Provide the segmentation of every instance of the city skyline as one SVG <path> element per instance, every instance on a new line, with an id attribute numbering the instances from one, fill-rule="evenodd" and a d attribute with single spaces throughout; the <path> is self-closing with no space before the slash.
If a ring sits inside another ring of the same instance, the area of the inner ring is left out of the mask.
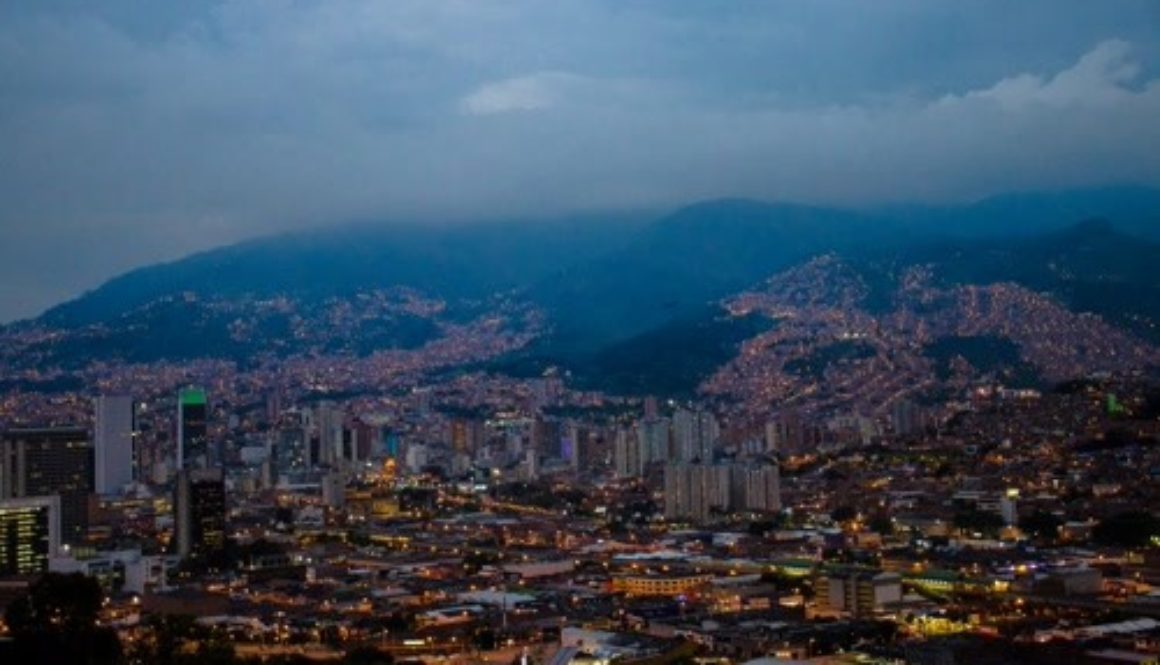
<path id="1" fill-rule="evenodd" d="M 0 456 L 0 662 L 108 665 L 1025 665 L 1157 663 L 1160 655 L 1160 8 L 1155 0 L 630 1 L 610 0 L 202 0 L 176 4 L 47 0 L 0 7 Z"/>

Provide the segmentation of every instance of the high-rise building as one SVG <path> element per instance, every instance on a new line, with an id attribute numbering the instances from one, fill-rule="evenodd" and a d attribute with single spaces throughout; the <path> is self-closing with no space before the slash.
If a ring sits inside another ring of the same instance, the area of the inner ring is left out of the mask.
<path id="1" fill-rule="evenodd" d="M 356 444 L 355 455 L 360 462 L 381 458 L 383 450 L 383 432 L 382 427 L 362 419 L 358 419 L 351 422 L 351 427 L 354 432 Z"/>
<path id="2" fill-rule="evenodd" d="M 94 453 L 87 429 L 62 426 L 57 428 L 15 429 L 6 432 L 0 444 L 0 498 L 19 498 L 56 495 L 60 497 L 61 541 L 73 545 L 83 542 L 87 534 L 89 497 L 94 491 Z"/>
<path id="3" fill-rule="evenodd" d="M 730 465 L 722 465 L 678 463 L 671 463 L 665 466 L 664 478 L 665 498 L 664 514 L 667 519 L 688 519 L 694 522 L 704 522 L 715 512 L 725 513 L 731 508 Z"/>
<path id="4" fill-rule="evenodd" d="M 384 451 L 387 458 L 397 460 L 399 459 L 402 451 L 401 438 L 400 433 L 393 431 L 385 430 L 383 434 L 383 439 Z"/>
<path id="5" fill-rule="evenodd" d="M 344 434 L 344 426 L 345 414 L 332 403 L 324 401 L 317 404 L 313 410 L 313 423 L 317 436 L 317 447 L 311 461 L 311 466 L 333 466 L 343 458 Z"/>
<path id="6" fill-rule="evenodd" d="M 644 465 L 646 461 L 642 452 L 642 446 L 639 438 L 633 430 L 622 428 L 616 431 L 613 449 L 613 459 L 616 475 L 622 478 L 642 476 Z"/>
<path id="7" fill-rule="evenodd" d="M 96 398 L 95 407 L 94 452 L 95 456 L 95 492 L 104 495 L 119 493 L 128 484 L 134 480 L 134 405 L 131 397 L 122 395 L 103 395 Z"/>
<path id="8" fill-rule="evenodd" d="M 47 496 L 15 499 L 0 499 L 0 575 L 35 574 L 47 571 L 50 558 L 56 555 L 60 547 L 60 501 L 58 496 Z"/>
<path id="9" fill-rule="evenodd" d="M 890 417 L 891 427 L 896 436 L 905 437 L 920 432 L 925 425 L 925 415 L 923 409 L 916 403 L 907 399 L 899 399 L 891 405 Z"/>
<path id="10" fill-rule="evenodd" d="M 780 471 L 778 465 L 770 464 L 751 466 L 736 464 L 731 468 L 731 501 L 733 509 L 766 513 L 779 511 L 781 507 L 780 486 Z"/>
<path id="11" fill-rule="evenodd" d="M 575 423 L 570 422 L 565 429 L 565 433 L 561 438 L 560 457 L 572 468 L 576 470 L 586 469 L 590 465 L 591 449 L 590 437 L 591 433 L 586 429 Z"/>
<path id="12" fill-rule="evenodd" d="M 188 557 L 201 558 L 221 552 L 225 545 L 226 498 L 223 470 L 219 469 L 185 469 L 178 474 L 174 505 L 177 554 L 184 558 Z"/>
<path id="13" fill-rule="evenodd" d="M 532 447 L 539 454 L 545 457 L 557 457 L 560 450 L 561 423 L 553 419 L 546 419 L 537 415 L 532 424 L 531 441 Z"/>
<path id="14" fill-rule="evenodd" d="M 670 442 L 670 421 L 666 418 L 656 418 L 650 419 L 646 418 L 639 422 L 637 431 L 641 444 L 643 465 L 655 461 L 663 461 L 671 459 Z"/>
<path id="15" fill-rule="evenodd" d="M 778 466 L 772 465 L 749 466 L 742 464 L 695 464 L 675 462 L 666 465 L 664 477 L 665 499 L 665 516 L 669 519 L 686 519 L 696 522 L 704 522 L 714 514 L 738 511 L 774 512 L 780 509 L 780 487 Z"/>
<path id="16" fill-rule="evenodd" d="M 176 465 L 178 470 L 189 468 L 208 468 L 221 460 L 211 459 L 208 438 L 208 402 L 206 392 L 196 387 L 179 390 L 177 412 L 177 442 Z"/>
<path id="17" fill-rule="evenodd" d="M 339 444 L 336 462 L 345 467 L 350 464 L 354 464 L 360 461 L 359 451 L 362 447 L 359 440 L 359 430 L 355 427 L 353 423 L 343 423 L 339 436 Z"/>
<path id="18" fill-rule="evenodd" d="M 791 410 L 784 412 L 766 424 L 766 437 L 767 451 L 789 455 L 813 452 L 821 443 L 823 439 L 821 430 L 817 427 L 806 422 L 799 413 Z"/>
<path id="19" fill-rule="evenodd" d="M 708 463 L 713 460 L 714 448 L 720 436 L 719 424 L 713 414 L 705 411 L 692 411 L 679 408 L 673 415 L 672 421 L 673 451 L 676 460 L 689 462 L 700 461 Z"/>
<path id="20" fill-rule="evenodd" d="M 456 419 L 451 422 L 450 429 L 451 446 L 453 453 L 471 456 L 482 447 L 485 442 L 485 435 L 483 423 L 476 419 Z"/>

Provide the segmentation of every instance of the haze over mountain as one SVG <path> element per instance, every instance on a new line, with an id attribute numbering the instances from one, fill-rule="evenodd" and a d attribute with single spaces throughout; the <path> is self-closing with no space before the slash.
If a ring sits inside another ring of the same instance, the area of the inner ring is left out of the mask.
<path id="1" fill-rule="evenodd" d="M 292 233 L 239 243 L 126 273 L 73 300 L 49 309 L 40 319 L 49 325 L 71 327 L 112 319 L 155 298 L 191 291 L 221 297 L 288 293 L 319 297 L 378 287 L 409 286 L 449 299 L 476 298 L 507 289 L 526 288 L 532 299 L 568 317 L 570 311 L 580 312 L 594 331 L 603 315 L 622 320 L 613 328 L 644 328 L 735 289 L 747 286 L 793 262 L 821 252 L 908 245 L 925 240 L 995 236 L 1014 237 L 1058 230 L 1082 220 L 1100 218 L 1153 238 L 1160 238 L 1160 191 L 1137 186 L 1004 195 L 957 207 L 900 206 L 859 211 L 734 199 L 701 202 L 652 220 L 645 213 L 592 215 L 540 221 L 437 225 L 370 223 Z M 623 321 L 621 306 L 631 309 L 640 324 Z"/>
<path id="2" fill-rule="evenodd" d="M 49 309 L 41 318 L 46 324 L 68 328 L 110 320 L 158 298 L 189 292 L 215 297 L 294 295 L 317 299 L 377 288 L 408 286 L 450 299 L 483 298 L 493 293 L 527 285 L 559 269 L 563 265 L 606 254 L 622 246 L 647 219 L 643 214 L 605 214 L 530 222 L 499 222 L 450 225 L 364 223 L 333 229 L 312 230 L 253 240 L 192 255 L 177 261 L 137 269 L 113 279 L 80 297 Z"/>

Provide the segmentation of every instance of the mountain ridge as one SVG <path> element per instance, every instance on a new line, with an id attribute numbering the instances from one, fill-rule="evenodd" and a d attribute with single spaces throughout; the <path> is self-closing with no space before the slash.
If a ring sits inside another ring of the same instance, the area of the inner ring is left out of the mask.
<path id="1" fill-rule="evenodd" d="M 141 267 L 114 277 L 75 298 L 55 305 L 29 321 L 61 326 L 89 323 L 157 296 L 206 287 L 207 283 L 230 292 L 243 291 L 263 277 L 244 270 L 235 284 L 207 279 L 219 270 L 267 261 L 267 275 L 290 266 L 294 271 L 284 276 L 288 288 L 302 288 L 310 277 L 334 266 L 317 266 L 326 248 L 339 249 L 345 236 L 355 248 L 347 257 L 338 251 L 333 263 L 359 265 L 363 284 L 427 286 L 410 282 L 426 281 L 448 285 L 448 271 L 430 269 L 441 264 L 454 271 L 479 260 L 502 273 L 488 276 L 486 270 L 471 272 L 451 289 L 471 292 L 473 287 L 496 288 L 551 279 L 553 272 L 564 272 L 588 260 L 598 260 L 667 224 L 670 232 L 729 213 L 742 220 L 763 214 L 784 221 L 805 215 L 856 219 L 879 225 L 882 230 L 854 229 L 872 235 L 903 233 L 926 237 L 957 237 L 969 220 L 976 227 L 966 236 L 994 234 L 1009 236 L 1021 228 L 1025 234 L 1058 228 L 1085 218 L 1104 217 L 1118 226 L 1160 240 L 1160 190 L 1143 187 L 1107 187 L 1049 192 L 1024 192 L 991 197 L 960 206 L 881 206 L 864 210 L 731 198 L 695 202 L 666 215 L 654 216 L 639 212 L 578 215 L 552 220 L 423 225 L 365 222 L 257 238 L 200 252 L 172 261 Z M 389 284 L 375 272 L 375 258 L 390 257 L 393 250 L 408 270 Z M 529 260 L 540 261 L 529 273 L 512 269 Z M 502 261 L 525 250 L 524 260 L 505 267 Z M 514 236 L 526 236 L 529 240 L 521 246 Z"/>
<path id="2" fill-rule="evenodd" d="M 1118 219 L 1066 220 L 1034 235 L 957 236 L 934 224 L 845 209 L 737 199 L 698 202 L 656 219 L 607 217 L 540 225 L 517 223 L 421 228 L 370 224 L 257 239 L 124 274 L 22 326 L 0 329 L 6 335 L 32 329 L 31 357 L 73 367 L 100 360 L 150 361 L 198 356 L 240 359 L 248 353 L 340 353 L 361 356 L 381 350 L 419 348 L 463 326 L 480 326 L 503 338 L 504 355 L 485 365 L 498 371 L 534 372 L 551 364 L 575 369 L 588 386 L 600 387 L 600 375 L 639 387 L 632 373 L 667 375 L 688 384 L 696 372 L 669 372 L 664 363 L 681 363 L 680 348 L 691 345 L 702 355 L 694 364 L 708 372 L 752 327 L 733 325 L 713 312 L 721 301 L 822 254 L 838 254 L 855 269 L 866 290 L 857 306 L 871 313 L 892 311 L 900 279 L 915 266 L 934 266 L 942 287 L 1010 282 L 1051 296 L 1073 311 L 1091 311 L 1147 340 L 1160 341 L 1160 283 L 1152 266 L 1160 261 L 1160 244 L 1121 232 Z M 647 357 L 655 347 L 677 354 L 659 363 Z M 8 353 L 6 364 L 26 362 Z M 345 323 L 326 334 L 333 320 Z"/>

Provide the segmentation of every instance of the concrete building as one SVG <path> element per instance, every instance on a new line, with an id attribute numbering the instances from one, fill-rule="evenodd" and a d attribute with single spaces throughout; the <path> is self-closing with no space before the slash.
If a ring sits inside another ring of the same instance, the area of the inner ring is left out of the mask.
<path id="1" fill-rule="evenodd" d="M 737 463 L 725 464 L 702 464 L 672 463 L 665 467 L 664 483 L 665 495 L 664 514 L 667 519 L 685 519 L 695 522 L 706 522 L 712 515 L 740 511 L 775 512 L 781 509 L 779 467 L 771 464 L 752 466 Z"/>
<path id="2" fill-rule="evenodd" d="M 643 464 L 655 461 L 666 461 L 672 459 L 670 444 L 670 437 L 671 431 L 669 418 L 647 418 L 640 421 L 637 426 L 637 431 Z"/>
<path id="3" fill-rule="evenodd" d="M 815 585 L 817 608 L 820 612 L 847 615 L 860 618 L 869 617 L 885 609 L 888 605 L 902 601 L 901 576 L 896 573 L 883 572 L 872 570 L 834 569 L 820 572 L 815 579 Z"/>
<path id="4" fill-rule="evenodd" d="M 14 429 L 6 432 L 0 444 L 0 498 L 19 498 L 56 495 L 60 497 L 61 542 L 69 544 L 81 544 L 87 536 L 89 499 L 94 491 L 94 450 L 87 430 L 83 428 L 62 427 L 58 428 Z"/>
<path id="5" fill-rule="evenodd" d="M 708 463 L 713 461 L 715 446 L 720 436 L 720 427 L 713 414 L 705 411 L 693 411 L 679 408 L 672 416 L 672 428 L 673 456 L 677 461 L 690 462 L 698 461 Z"/>
<path id="6" fill-rule="evenodd" d="M 617 430 L 613 448 L 613 459 L 616 475 L 621 478 L 638 477 L 642 475 L 646 459 L 639 438 L 631 429 L 622 428 Z"/>
<path id="7" fill-rule="evenodd" d="M 135 463 L 134 440 L 135 423 L 134 404 L 131 397 L 123 395 L 100 395 L 95 401 L 94 451 L 95 459 L 95 492 L 104 495 L 118 494 L 135 479 L 134 469 Z"/>

